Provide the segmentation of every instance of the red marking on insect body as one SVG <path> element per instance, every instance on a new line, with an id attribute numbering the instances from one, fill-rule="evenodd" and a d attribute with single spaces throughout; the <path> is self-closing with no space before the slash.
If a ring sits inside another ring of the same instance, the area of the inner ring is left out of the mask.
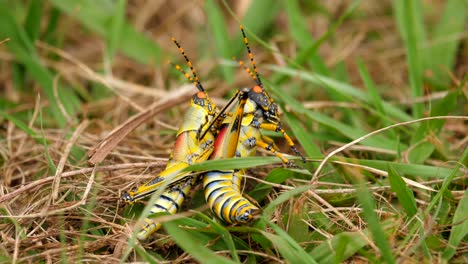
<path id="1" fill-rule="evenodd" d="M 173 150 L 173 159 L 176 160 L 181 160 L 181 158 L 185 158 L 187 150 L 186 142 L 187 144 L 188 133 L 181 133 L 176 139 Z"/>
<path id="2" fill-rule="evenodd" d="M 256 85 L 252 88 L 252 90 L 253 92 L 258 93 L 262 93 L 263 91 L 263 90 L 260 86 Z"/>
<path id="3" fill-rule="evenodd" d="M 203 99 L 207 97 L 205 93 L 200 91 L 197 93 L 197 97 Z"/>
<path id="4" fill-rule="evenodd" d="M 222 149 L 222 145 L 228 129 L 228 126 L 223 126 L 225 127 L 222 127 L 217 136 L 214 145 L 214 151 L 211 156 L 211 159 L 215 158 L 216 159 L 223 157 Z"/>

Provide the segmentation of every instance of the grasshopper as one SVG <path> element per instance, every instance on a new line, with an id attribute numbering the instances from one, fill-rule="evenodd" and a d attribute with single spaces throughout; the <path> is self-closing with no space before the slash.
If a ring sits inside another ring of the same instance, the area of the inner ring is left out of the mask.
<path id="1" fill-rule="evenodd" d="M 297 149 L 293 141 L 281 127 L 278 112 L 278 106 L 263 87 L 262 83 L 257 71 L 253 55 L 248 44 L 248 40 L 241 25 L 241 29 L 252 66 L 254 75 L 249 68 L 245 68 L 250 75 L 255 80 L 256 84 L 253 88 L 239 91 L 235 95 L 240 100 L 235 113 L 230 117 L 225 118 L 215 142 L 215 150 L 210 158 L 215 159 L 237 157 L 245 157 L 255 155 L 257 147 L 265 149 L 279 157 L 285 165 L 290 166 L 294 164 L 281 154 L 271 138 L 262 135 L 259 129 L 281 132 L 293 151 L 300 156 L 305 163 L 305 158 Z M 240 187 L 241 175 L 245 172 L 242 170 L 232 170 L 230 171 L 211 171 L 205 174 L 203 181 L 203 185 L 205 190 L 205 199 L 216 216 L 226 222 L 232 224 L 239 223 L 243 224 L 248 222 L 255 218 L 261 211 L 258 207 L 252 204 L 240 194 Z"/>
<path id="2" fill-rule="evenodd" d="M 215 215 L 227 223 L 233 224 L 238 223 L 244 224 L 250 222 L 254 216 L 260 214 L 261 210 L 256 206 L 242 196 L 240 187 L 241 181 L 241 173 L 238 171 L 211 171 L 206 173 L 203 179 L 203 185 L 205 192 L 205 199 Z M 238 144 L 242 127 L 244 108 L 248 99 L 248 88 L 238 92 L 239 104 L 230 122 L 225 124 L 215 142 L 215 151 L 211 159 L 227 158 L 231 158 L 235 156 L 250 156 L 256 154 L 251 150 L 256 148 L 247 148 L 242 144 Z"/>
<path id="3" fill-rule="evenodd" d="M 214 149 L 214 140 L 218 130 L 217 129 L 218 125 L 211 122 L 217 115 L 217 119 L 223 120 L 215 104 L 211 100 L 200 82 L 191 62 L 183 49 L 177 41 L 173 37 L 173 41 L 185 59 L 192 72 L 193 78 L 183 71 L 179 65 L 175 65 L 177 70 L 181 71 L 188 79 L 193 81 L 199 92 L 192 97 L 189 108 L 185 115 L 184 120 L 177 133 L 176 140 L 172 153 L 165 169 L 156 177 L 132 191 L 126 192 L 121 196 L 121 200 L 127 203 L 131 204 L 138 200 L 151 195 L 155 192 L 168 181 L 167 188 L 161 195 L 152 207 L 150 211 L 151 214 L 162 212 L 176 213 L 196 180 L 189 173 L 180 172 L 191 164 L 203 161 L 208 159 Z M 144 240 L 161 227 L 161 224 L 147 217 L 136 236 L 140 240 Z M 201 130 L 206 132 L 201 136 Z"/>
<path id="4" fill-rule="evenodd" d="M 175 65 L 177 70 L 181 71 L 189 80 L 193 80 L 194 84 L 199 91 L 191 99 L 189 108 L 184 117 L 184 120 L 176 135 L 176 141 L 168 162 L 165 169 L 156 177 L 135 189 L 128 192 L 124 192 L 121 197 L 121 200 L 131 205 L 136 201 L 151 195 L 155 192 L 169 179 L 171 185 L 178 181 L 183 181 L 190 173 L 180 172 L 191 164 L 203 161 L 208 159 L 214 149 L 213 144 L 217 131 L 218 125 L 211 122 L 219 112 L 216 106 L 209 97 L 199 80 L 191 62 L 183 49 L 174 37 L 173 42 L 175 43 L 186 60 L 192 72 L 193 78 L 183 71 L 179 65 Z M 205 131 L 202 136 L 200 131 Z"/>

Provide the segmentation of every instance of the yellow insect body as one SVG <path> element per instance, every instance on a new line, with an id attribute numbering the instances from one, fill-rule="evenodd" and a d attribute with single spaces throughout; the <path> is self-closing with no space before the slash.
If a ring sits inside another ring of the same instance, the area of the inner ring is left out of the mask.
<path id="1" fill-rule="evenodd" d="M 211 129 L 206 133 L 202 139 L 197 138 L 202 129 L 206 129 L 210 122 L 214 117 L 217 112 L 216 107 L 204 92 L 198 92 L 191 100 L 190 107 L 186 113 L 184 120 L 177 134 L 176 142 L 171 155 L 164 171 L 154 178 L 146 183 L 131 191 L 123 193 L 121 199 L 125 202 L 131 204 L 140 199 L 150 196 L 160 188 L 165 182 L 169 180 L 169 186 L 189 176 L 190 172 L 182 172 L 182 170 L 191 164 L 203 161 L 208 159 L 214 149 L 213 145 L 216 131 Z"/>
<path id="2" fill-rule="evenodd" d="M 253 220 L 255 216 L 261 212 L 261 209 L 254 205 L 248 200 L 242 196 L 240 188 L 238 188 L 241 180 L 239 173 L 243 173 L 243 171 L 210 171 L 204 176 L 203 183 L 205 190 L 205 197 L 207 202 L 214 214 L 225 222 L 231 224 L 245 224 Z M 239 184 L 234 184 L 235 181 Z"/>
<path id="3" fill-rule="evenodd" d="M 249 90 L 243 90 L 238 92 L 239 100 L 239 104 L 233 116 L 224 120 L 224 127 L 221 128 L 215 142 L 215 150 L 212 155 L 211 159 L 215 159 L 237 157 L 246 157 L 255 155 L 257 147 L 265 149 L 279 157 L 287 166 L 293 166 L 293 164 L 279 152 L 273 140 L 260 134 L 260 129 L 281 132 L 293 151 L 305 160 L 301 153 L 297 150 L 293 141 L 281 127 L 278 112 L 278 106 L 264 89 L 258 75 L 252 53 L 248 44 L 248 40 L 241 25 L 241 30 L 253 69 L 254 75 L 249 68 L 245 68 L 255 81 L 256 85 Z M 243 224 L 248 222 L 255 218 L 255 216 L 261 212 L 259 208 L 242 196 L 240 186 L 243 170 L 232 170 L 230 171 L 211 171 L 205 174 L 203 181 L 203 185 L 205 189 L 205 198 L 211 209 L 217 217 L 228 223 L 234 224 L 238 223 Z M 230 125 L 226 129 L 226 123 Z"/>
<path id="4" fill-rule="evenodd" d="M 254 219 L 261 211 L 258 207 L 242 196 L 240 185 L 241 186 L 243 170 L 237 171 L 231 170 L 229 171 L 211 171 L 205 174 L 203 180 L 203 184 L 205 192 L 205 199 L 215 215 L 227 223 L 234 224 L 238 223 L 243 224 L 247 223 Z M 251 129 L 250 123 L 253 119 L 252 114 L 254 108 L 251 101 L 247 99 L 248 91 L 241 91 L 239 95 L 240 101 L 234 116 L 226 118 L 224 122 L 225 126 L 221 130 L 215 142 L 215 149 L 212 159 L 236 157 L 245 157 L 255 155 L 256 149 L 255 144 L 251 145 L 247 141 L 252 137 L 256 138 L 260 136 L 259 129 Z M 232 150 L 232 146 L 235 146 L 235 151 Z"/>
<path id="5" fill-rule="evenodd" d="M 191 164 L 207 160 L 214 149 L 213 145 L 216 131 L 212 130 L 208 131 L 199 141 L 198 137 L 201 129 L 205 128 L 207 124 L 211 121 L 217 112 L 215 106 L 205 93 L 199 92 L 191 99 L 191 105 L 184 118 L 184 121 L 179 130 L 174 148 L 165 170 L 152 180 L 143 185 L 138 187 L 135 191 L 131 191 L 122 195 L 122 200 L 131 203 L 155 193 L 167 180 L 170 183 L 166 189 L 151 207 L 150 214 L 163 212 L 167 212 L 172 214 L 176 213 L 186 197 L 189 193 L 195 180 L 188 172 L 180 172 L 185 168 Z M 138 240 L 145 240 L 152 234 L 161 228 L 161 224 L 155 220 L 157 219 L 145 218 L 142 226 L 138 227 L 140 230 L 137 234 Z"/>

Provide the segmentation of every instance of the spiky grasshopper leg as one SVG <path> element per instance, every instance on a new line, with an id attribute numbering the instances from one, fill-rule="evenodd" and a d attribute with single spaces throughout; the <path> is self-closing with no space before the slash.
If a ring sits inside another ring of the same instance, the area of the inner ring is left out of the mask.
<path id="1" fill-rule="evenodd" d="M 286 132 L 279 124 L 263 123 L 259 125 L 259 128 L 266 130 L 278 132 L 282 133 L 283 136 L 290 147 L 296 155 L 300 156 L 303 162 L 306 162 L 306 159 L 301 152 L 298 151 L 293 141 Z"/>

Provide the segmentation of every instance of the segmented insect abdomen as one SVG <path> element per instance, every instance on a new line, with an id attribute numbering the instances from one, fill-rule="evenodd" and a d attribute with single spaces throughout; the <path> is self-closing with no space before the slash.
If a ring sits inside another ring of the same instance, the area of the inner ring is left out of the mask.
<path id="1" fill-rule="evenodd" d="M 215 215 L 227 223 L 233 224 L 238 223 L 244 224 L 249 222 L 262 211 L 248 200 L 242 196 L 239 187 L 241 178 L 239 172 L 229 171 L 211 171 L 206 173 L 203 180 L 203 184 L 205 192 L 205 199 Z"/>
<path id="2" fill-rule="evenodd" d="M 156 201 L 151 208 L 150 214 L 154 214 L 163 212 L 167 212 L 171 214 L 175 214 L 176 213 L 191 189 L 194 181 L 191 177 L 189 180 L 179 183 L 169 188 L 164 192 L 161 195 Z M 155 221 L 155 219 L 145 218 L 144 223 L 139 229 L 141 230 L 137 234 L 137 238 L 140 240 L 145 240 L 152 234 L 161 228 L 161 223 Z"/>

